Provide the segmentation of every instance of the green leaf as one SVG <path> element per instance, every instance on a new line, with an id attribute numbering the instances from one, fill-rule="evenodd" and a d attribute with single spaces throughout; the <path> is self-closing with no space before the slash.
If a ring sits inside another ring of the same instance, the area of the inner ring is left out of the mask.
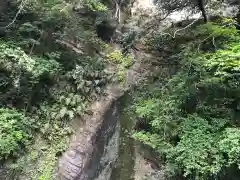
<path id="1" fill-rule="evenodd" d="M 68 114 L 71 120 L 72 119 L 74 118 L 74 112 L 72 111 L 68 111 Z"/>
<path id="2" fill-rule="evenodd" d="M 64 107 L 60 110 L 60 117 L 63 118 L 67 113 L 67 109 L 68 108 Z"/>
<path id="3" fill-rule="evenodd" d="M 69 105 L 71 101 L 71 98 L 67 98 L 65 99 L 66 105 Z"/>

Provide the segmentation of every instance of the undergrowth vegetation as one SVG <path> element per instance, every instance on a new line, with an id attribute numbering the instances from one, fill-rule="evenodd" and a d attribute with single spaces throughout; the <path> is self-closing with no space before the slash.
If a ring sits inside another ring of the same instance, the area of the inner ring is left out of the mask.
<path id="1" fill-rule="evenodd" d="M 128 32 L 119 32 L 114 30 L 120 29 L 119 23 L 123 21 L 121 11 L 125 11 L 127 17 L 130 13 L 130 5 L 134 1 L 86 0 L 77 1 L 61 0 L 5 0 L 0 2 L 0 173 L 0 179 L 49 180 L 56 179 L 56 165 L 58 158 L 67 149 L 69 137 L 73 132 L 72 124 L 82 119 L 85 114 L 89 113 L 89 105 L 100 96 L 108 83 L 125 83 L 127 70 L 133 65 L 134 60 L 130 53 L 139 51 L 144 48 L 137 49 L 138 42 L 142 43 L 141 28 L 126 28 Z M 169 178 L 201 180 L 223 180 L 240 176 L 240 131 L 239 127 L 240 107 L 240 38 L 239 31 L 235 29 L 238 25 L 234 20 L 220 18 L 202 25 L 200 20 L 192 25 L 179 30 L 174 26 L 164 32 L 156 33 L 148 37 L 144 45 L 155 56 L 159 56 L 153 64 L 157 66 L 162 63 L 166 65 L 169 72 L 164 74 L 162 69 L 144 85 L 134 92 L 134 112 L 139 118 L 139 127 L 134 135 L 135 138 L 148 145 L 156 151 L 164 164 Z M 201 11 L 207 23 L 203 0 L 201 5 L 183 0 L 170 5 L 164 3 L 162 8 L 171 8 L 169 14 L 175 9 L 194 8 L 195 12 Z"/>
<path id="2" fill-rule="evenodd" d="M 124 55 L 121 51 L 117 50 L 114 51 L 107 54 L 107 56 L 108 62 L 111 63 L 117 64 L 117 73 L 118 79 L 120 82 L 124 82 L 126 78 L 126 71 L 132 64 L 133 66 L 133 57 L 129 54 Z"/>
<path id="3" fill-rule="evenodd" d="M 31 130 L 33 130 L 33 125 L 34 121 L 13 109 L 7 109 L 1 108 L 0 111 L 0 133 L 1 131 L 0 138 L 0 156 L 1 160 L 4 159 L 8 158 L 10 156 L 16 155 L 16 152 L 20 150 L 22 146 L 26 145 L 30 139 L 31 137 Z"/>
<path id="4" fill-rule="evenodd" d="M 109 21 L 107 5 L 99 1 L 88 0 L 79 2 L 72 2 L 63 0 L 51 1 L 25 0 L 18 1 L 8 1 L 0 2 L 0 32 L 1 36 L 0 45 L 0 161 L 6 170 L 6 176 L 2 175 L 0 178 L 7 179 L 34 179 L 49 180 L 54 179 L 54 173 L 58 157 L 67 147 L 68 136 L 72 133 L 71 123 L 76 119 L 80 119 L 86 111 L 89 103 L 96 99 L 101 93 L 104 87 L 111 79 L 108 73 L 104 71 L 106 63 L 105 56 L 103 57 L 100 52 L 105 49 L 106 43 L 98 36 L 96 25 L 101 23 L 104 20 Z"/>
<path id="5" fill-rule="evenodd" d="M 168 59 L 169 63 L 175 62 L 180 68 L 173 74 L 169 80 L 161 81 L 161 77 L 156 76 L 153 81 L 140 88 L 136 94 L 134 107 L 137 115 L 140 119 L 138 123 L 142 124 L 141 128 L 134 135 L 134 137 L 153 148 L 159 155 L 162 160 L 166 165 L 166 172 L 169 177 L 175 177 L 187 179 L 205 180 L 216 179 L 233 179 L 239 176 L 239 171 L 240 159 L 239 155 L 240 143 L 239 139 L 240 135 L 239 123 L 240 101 L 240 70 L 239 55 L 240 49 L 239 42 L 240 38 L 239 33 L 233 25 L 231 20 L 224 19 L 213 23 L 209 23 L 202 25 L 197 25 L 180 33 L 174 38 L 163 33 L 156 35 L 146 43 L 150 49 L 169 52 L 171 55 Z"/>

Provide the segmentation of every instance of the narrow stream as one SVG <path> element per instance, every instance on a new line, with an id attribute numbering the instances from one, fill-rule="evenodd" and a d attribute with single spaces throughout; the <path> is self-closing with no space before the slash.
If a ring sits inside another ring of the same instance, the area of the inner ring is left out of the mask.
<path id="1" fill-rule="evenodd" d="M 119 156 L 115 167 L 112 172 L 111 179 L 112 180 L 134 180 L 134 169 L 136 156 L 135 153 L 135 140 L 130 137 L 130 133 L 132 130 L 134 123 L 130 116 L 126 112 L 126 108 L 129 103 L 130 103 L 131 99 L 130 95 L 125 95 L 121 100 L 120 115 L 120 119 L 119 117 L 121 127 L 120 134 Z"/>

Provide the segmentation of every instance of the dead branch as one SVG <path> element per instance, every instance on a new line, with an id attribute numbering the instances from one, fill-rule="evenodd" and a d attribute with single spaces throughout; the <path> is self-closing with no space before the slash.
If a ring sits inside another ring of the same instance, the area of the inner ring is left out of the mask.
<path id="1" fill-rule="evenodd" d="M 118 3 L 117 0 L 115 0 L 116 11 L 115 12 L 115 18 L 117 18 L 119 23 L 120 23 L 121 19 L 120 20 L 121 16 L 120 18 L 121 14 L 121 11 Z"/>
<path id="2" fill-rule="evenodd" d="M 185 27 L 180 29 L 177 29 L 173 34 L 173 35 L 169 33 L 163 33 L 160 35 L 168 35 L 175 39 L 178 32 L 181 31 L 182 31 L 188 28 L 194 24 L 195 22 L 199 20 L 199 18 L 196 19 Z"/>
<path id="3" fill-rule="evenodd" d="M 56 40 L 56 42 L 67 47 L 68 48 L 72 50 L 78 54 L 84 54 L 84 52 L 80 49 L 76 47 L 70 43 L 66 41 L 62 40 Z"/>
<path id="4" fill-rule="evenodd" d="M 201 44 L 211 37 L 212 34 L 209 35 L 209 36 L 199 43 L 198 48 L 198 50 L 196 51 L 200 52 L 200 50 Z"/>
<path id="5" fill-rule="evenodd" d="M 216 50 L 217 47 L 215 43 L 215 37 L 212 37 L 212 41 L 213 45 L 215 48 Z"/>
<path id="6" fill-rule="evenodd" d="M 198 18 L 196 19 L 191 23 L 185 27 L 181 29 L 176 30 L 173 35 L 173 38 L 175 38 L 177 33 L 180 31 L 184 30 L 191 26 L 197 21 L 201 18 Z"/>
<path id="7" fill-rule="evenodd" d="M 9 28 L 10 26 L 14 24 L 17 19 L 19 15 L 22 11 L 26 4 L 27 0 L 23 1 L 25 0 L 22 0 L 19 6 L 19 9 L 12 21 L 6 26 L 5 27 L 5 28 Z"/>
<path id="8" fill-rule="evenodd" d="M 36 44 L 37 43 L 33 43 L 29 53 L 29 55 L 31 55 Z M 37 42 L 41 42 L 40 41 L 43 35 L 43 31 L 41 31 L 40 36 L 37 40 Z"/>

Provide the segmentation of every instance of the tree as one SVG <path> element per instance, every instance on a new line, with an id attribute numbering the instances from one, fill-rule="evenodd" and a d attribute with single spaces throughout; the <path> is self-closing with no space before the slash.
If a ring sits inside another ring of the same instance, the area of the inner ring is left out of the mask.
<path id="1" fill-rule="evenodd" d="M 202 15 L 204 19 L 205 24 L 208 20 L 207 15 L 205 9 L 204 0 L 197 0 L 199 10 L 202 12 Z"/>
<path id="2" fill-rule="evenodd" d="M 240 70 L 240 66 L 238 58 L 238 53 L 240 49 L 239 42 L 239 33 L 234 26 L 233 19 L 218 19 L 219 24 L 211 22 L 186 29 L 174 38 L 159 33 L 149 42 L 149 46 L 161 52 L 161 56 L 166 51 L 169 56 L 162 58 L 172 65 L 173 61 L 180 66 L 175 71 L 175 75 L 169 75 L 168 81 L 163 73 L 162 76 L 162 67 L 151 82 L 144 86 L 136 95 L 136 114 L 142 120 L 138 121 L 141 125 L 134 137 L 153 148 L 158 152 L 166 164 L 167 174 L 179 177 L 179 175 L 184 175 L 186 179 L 205 180 L 214 179 L 218 180 L 229 179 L 225 177 L 232 171 L 232 177 L 239 173 L 240 156 L 235 152 L 239 152 L 240 144 L 237 139 L 240 135 L 239 126 L 239 101 L 240 97 L 239 90 L 240 78 L 239 74 Z M 168 48 L 173 50 L 169 53 Z"/>
<path id="3" fill-rule="evenodd" d="M 205 0 L 170 0 L 156 0 L 156 3 L 159 7 L 160 8 L 166 11 L 167 14 L 171 13 L 175 11 L 179 11 L 183 10 L 195 12 L 197 11 L 201 11 L 202 15 L 204 19 L 204 22 L 207 22 L 207 16 L 205 8 L 205 6 L 207 3 L 207 1 Z"/>

